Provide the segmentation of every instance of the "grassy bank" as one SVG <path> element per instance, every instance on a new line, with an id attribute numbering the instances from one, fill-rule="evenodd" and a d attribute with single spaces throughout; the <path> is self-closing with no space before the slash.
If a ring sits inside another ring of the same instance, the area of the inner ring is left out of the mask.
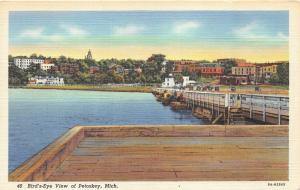
<path id="1" fill-rule="evenodd" d="M 132 92 L 151 93 L 152 91 L 152 87 L 150 86 L 111 86 L 105 85 L 101 86 L 83 85 L 68 85 L 64 86 L 26 86 L 22 88 L 33 89 L 50 89 L 69 90 L 83 90 L 98 91 L 102 91 L 121 92 Z"/>

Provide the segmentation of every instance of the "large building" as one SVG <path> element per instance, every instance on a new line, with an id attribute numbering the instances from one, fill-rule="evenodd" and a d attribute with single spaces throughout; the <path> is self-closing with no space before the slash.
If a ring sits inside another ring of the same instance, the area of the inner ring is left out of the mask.
<path id="1" fill-rule="evenodd" d="M 44 63 L 44 59 L 39 59 L 23 58 L 14 58 L 14 64 L 18 67 L 22 69 L 28 69 L 31 64 L 42 64 Z"/>
<path id="2" fill-rule="evenodd" d="M 193 70 L 195 70 L 196 64 L 197 64 L 196 61 L 184 60 L 180 60 L 182 61 L 174 61 L 175 68 L 174 69 L 175 72 L 180 73 L 184 71 L 184 70 L 188 70 L 189 72 Z"/>
<path id="3" fill-rule="evenodd" d="M 54 64 L 50 63 L 42 63 L 41 65 L 40 63 L 40 68 L 45 71 L 47 71 L 51 69 L 51 68 L 55 66 Z"/>
<path id="4" fill-rule="evenodd" d="M 28 84 L 31 85 L 40 85 L 57 86 L 63 86 L 64 84 L 64 80 L 63 78 L 55 77 L 50 77 L 34 76 L 36 77 L 31 77 L 29 80 Z"/>
<path id="5" fill-rule="evenodd" d="M 221 66 L 221 63 L 217 62 L 218 63 L 208 63 L 210 62 L 205 63 L 201 63 L 194 61 L 187 61 L 181 60 L 183 61 L 175 61 L 175 69 L 173 73 L 181 73 L 184 71 L 192 72 L 200 74 L 205 77 L 213 77 L 220 76 L 224 74 L 224 67 Z"/>
<path id="6" fill-rule="evenodd" d="M 260 68 L 260 75 L 267 79 L 268 77 L 269 79 L 272 75 L 277 74 L 277 66 L 279 65 L 275 64 L 264 64 L 259 66 Z"/>
<path id="7" fill-rule="evenodd" d="M 235 76 L 247 76 L 252 83 L 255 82 L 259 81 L 266 82 L 263 80 L 271 78 L 272 76 L 277 74 L 277 68 L 278 64 L 277 63 L 259 64 L 244 63 L 242 64 L 237 64 L 237 67 L 232 67 L 232 75 Z"/>
<path id="8" fill-rule="evenodd" d="M 224 74 L 224 68 L 222 67 L 217 66 L 219 67 L 201 67 L 200 70 L 200 74 L 203 76 L 207 77 L 220 76 Z"/>
<path id="9" fill-rule="evenodd" d="M 232 67 L 232 75 L 237 75 L 250 76 L 254 76 L 256 73 L 256 67 L 254 66 L 239 66 L 237 67 Z"/>

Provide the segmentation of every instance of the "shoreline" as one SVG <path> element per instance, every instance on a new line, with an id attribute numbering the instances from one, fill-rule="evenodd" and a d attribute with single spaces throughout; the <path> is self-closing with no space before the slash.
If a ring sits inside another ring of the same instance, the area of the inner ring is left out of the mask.
<path id="1" fill-rule="evenodd" d="M 7 88 L 33 89 L 45 89 L 52 90 L 50 89 L 57 90 L 75 90 L 94 91 L 115 92 L 127 92 L 148 93 L 152 93 L 153 91 L 153 87 L 151 86 L 105 86 L 107 85 L 101 86 L 77 85 L 68 85 L 66 86 L 10 86 Z M 253 94 L 272 94 L 289 95 L 289 90 L 288 86 L 287 88 L 283 86 L 272 86 L 265 85 L 261 86 L 261 90 L 259 91 L 254 91 L 254 86 L 241 87 L 239 86 L 235 87 L 238 89 L 234 91 L 229 90 L 230 86 L 220 86 L 220 91 L 217 92 L 222 93 L 229 93 L 236 94 L 234 93 Z"/>
<path id="2" fill-rule="evenodd" d="M 8 88 L 12 89 L 16 88 L 23 89 L 42 89 L 52 90 L 50 89 L 57 90 L 75 90 L 94 91 L 115 92 L 128 92 L 147 93 L 152 93 L 152 87 L 148 86 L 137 86 L 131 87 L 127 86 L 121 87 L 111 87 L 103 86 L 105 87 L 97 86 L 89 86 L 79 85 L 76 85 L 72 86 L 9 86 Z"/>

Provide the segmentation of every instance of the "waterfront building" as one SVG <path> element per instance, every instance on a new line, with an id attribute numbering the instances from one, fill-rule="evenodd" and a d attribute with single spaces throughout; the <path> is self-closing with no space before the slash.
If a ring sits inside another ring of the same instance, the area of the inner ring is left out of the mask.
<path id="1" fill-rule="evenodd" d="M 171 88 L 175 87 L 175 81 L 171 73 L 169 76 L 170 77 L 166 77 L 164 82 L 162 83 L 162 87 Z"/>
<path id="2" fill-rule="evenodd" d="M 256 67 L 254 66 L 239 66 L 237 67 L 232 67 L 232 75 L 237 75 L 250 76 L 254 76 L 256 72 Z"/>
<path id="3" fill-rule="evenodd" d="M 36 77 L 32 77 L 27 81 L 29 81 L 28 84 L 31 85 L 41 85 L 58 86 L 63 86 L 64 84 L 64 78 L 54 77 L 50 77 L 34 76 Z"/>
<path id="4" fill-rule="evenodd" d="M 271 78 L 274 74 L 277 74 L 277 68 L 278 64 L 277 63 L 259 64 L 244 63 L 242 64 L 238 64 L 237 67 L 232 67 L 232 75 L 239 76 L 248 76 L 252 83 L 254 82 L 255 83 L 259 81 L 266 82 L 263 80 Z"/>
<path id="5" fill-rule="evenodd" d="M 85 55 L 85 59 L 90 60 L 94 59 L 92 58 L 92 54 L 90 48 L 86 56 Z"/>
<path id="6" fill-rule="evenodd" d="M 197 83 L 193 80 L 189 80 L 189 76 L 183 76 L 182 79 L 183 77 L 183 82 L 182 86 L 185 87 L 189 85 L 191 85 Z"/>
<path id="7" fill-rule="evenodd" d="M 18 67 L 22 69 L 28 69 L 31 64 L 42 64 L 44 63 L 44 59 L 39 59 L 23 58 L 14 58 L 14 64 Z"/>
<path id="8" fill-rule="evenodd" d="M 277 74 L 277 68 L 278 64 L 262 64 L 264 65 L 260 65 L 260 72 L 262 76 L 266 79 L 270 78 L 272 75 Z"/>

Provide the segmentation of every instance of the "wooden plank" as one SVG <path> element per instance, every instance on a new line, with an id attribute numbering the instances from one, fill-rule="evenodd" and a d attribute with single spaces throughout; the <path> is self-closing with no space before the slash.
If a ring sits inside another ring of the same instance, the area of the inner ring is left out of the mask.
<path id="1" fill-rule="evenodd" d="M 30 181 L 43 180 L 49 176 L 50 176 L 53 171 L 57 168 L 67 155 L 75 149 L 79 142 L 84 136 L 83 131 L 81 127 L 74 127 L 66 133 L 57 139 L 31 158 L 26 161 L 9 174 L 9 181 Z"/>
<path id="2" fill-rule="evenodd" d="M 174 180 L 183 179 L 187 180 L 200 179 L 224 180 L 254 179 L 258 176 L 267 175 L 264 179 L 285 180 L 288 168 L 288 126 L 284 125 L 279 126 L 243 125 L 236 126 L 218 125 L 133 125 L 129 126 L 79 126 L 72 129 L 23 164 L 11 173 L 9 177 L 10 181 L 32 181 L 55 180 L 92 180 L 96 179 L 107 180 L 159 180 Z M 206 172 L 218 172 L 215 176 L 199 175 Z M 224 171 L 234 174 L 230 177 L 222 175 Z M 248 173 L 240 174 L 239 168 L 244 168 Z M 177 176 L 177 171 L 182 173 Z"/>
<path id="3" fill-rule="evenodd" d="M 286 180 L 288 171 L 288 141 L 287 137 L 205 137 L 201 138 L 171 137 L 139 137 L 116 138 L 88 137 L 81 142 L 76 150 L 71 154 L 48 180 L 68 180 L 66 181 L 79 180 L 89 181 L 98 180 L 201 180 Z M 169 142 L 172 138 L 173 142 Z"/>

